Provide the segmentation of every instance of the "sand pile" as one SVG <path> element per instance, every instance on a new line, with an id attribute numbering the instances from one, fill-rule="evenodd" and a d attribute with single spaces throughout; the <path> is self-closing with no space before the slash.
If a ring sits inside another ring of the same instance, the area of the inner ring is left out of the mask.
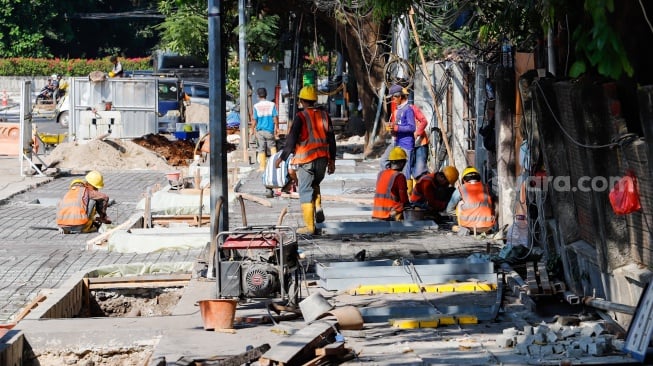
<path id="1" fill-rule="evenodd" d="M 128 140 L 111 139 L 103 140 L 88 140 L 62 143 L 52 150 L 45 160 L 51 167 L 57 161 L 56 167 L 61 169 L 82 170 L 91 170 L 96 169 L 101 171 L 110 170 L 138 170 L 142 169 L 157 170 L 171 170 L 172 168 L 164 158 L 156 153 Z"/>

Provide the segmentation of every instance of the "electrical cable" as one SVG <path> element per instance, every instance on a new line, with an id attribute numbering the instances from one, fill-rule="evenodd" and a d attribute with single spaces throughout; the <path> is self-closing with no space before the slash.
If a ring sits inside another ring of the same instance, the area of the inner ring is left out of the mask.
<path id="1" fill-rule="evenodd" d="M 642 13 L 645 19 L 647 24 L 648 24 L 650 30 L 653 32 L 653 27 L 650 22 L 646 13 L 646 11 L 642 2 L 642 0 L 640 0 L 638 1 L 642 10 Z"/>
<path id="2" fill-rule="evenodd" d="M 566 131 L 562 124 L 556 116 L 539 82 L 535 80 L 534 84 L 540 91 L 547 108 L 551 114 L 551 115 L 563 134 L 567 137 L 569 141 L 576 145 L 580 147 L 591 149 L 612 148 L 618 146 L 618 143 L 612 143 L 600 145 L 590 145 L 584 144 L 578 141 Z"/>

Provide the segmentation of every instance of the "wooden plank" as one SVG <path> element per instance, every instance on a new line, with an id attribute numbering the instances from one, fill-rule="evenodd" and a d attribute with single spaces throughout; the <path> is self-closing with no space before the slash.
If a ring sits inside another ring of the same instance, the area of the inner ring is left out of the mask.
<path id="1" fill-rule="evenodd" d="M 536 276 L 535 267 L 533 262 L 527 262 L 526 267 L 527 265 L 527 277 L 526 281 L 528 288 L 528 294 L 539 294 L 540 292 L 537 282 Z"/>
<path id="2" fill-rule="evenodd" d="M 326 360 L 327 356 L 323 355 L 320 355 L 309 361 L 303 364 L 302 366 L 314 366 L 327 365 L 331 363 Z"/>
<path id="3" fill-rule="evenodd" d="M 345 347 L 344 346 L 344 342 L 336 342 L 320 348 L 315 349 L 315 354 L 316 356 L 320 356 L 325 355 L 323 356 L 340 355 L 346 353 Z"/>
<path id="4" fill-rule="evenodd" d="M 89 290 L 124 288 L 149 288 L 172 287 L 182 287 L 187 285 L 193 275 L 190 274 L 174 274 L 170 275 L 150 275 L 140 276 L 118 277 L 96 278 L 88 278 L 88 283 L 87 285 Z"/>
<path id="5" fill-rule="evenodd" d="M 185 273 L 183 274 L 150 275 L 135 276 L 119 277 L 89 277 L 87 282 L 91 285 L 96 284 L 115 283 L 154 282 L 169 281 L 190 280 L 193 274 Z"/>
<path id="6" fill-rule="evenodd" d="M 13 323 L 17 323 L 20 321 L 30 313 L 32 309 L 36 308 L 39 304 L 47 299 L 47 296 L 44 294 L 39 294 L 25 307 L 23 308 L 13 321 L 15 322 Z"/>
<path id="7" fill-rule="evenodd" d="M 540 285 L 542 289 L 544 294 L 553 294 L 553 289 L 550 283 L 548 274 L 546 266 L 546 264 L 542 262 L 538 262 L 537 266 L 538 266 L 539 277 L 540 281 Z"/>
<path id="8" fill-rule="evenodd" d="M 326 322 L 314 322 L 279 343 L 264 355 L 259 361 L 260 365 L 269 365 L 274 362 L 290 365 L 302 364 L 306 360 L 310 360 L 314 358 L 314 349 L 322 345 L 328 337 L 335 333 L 333 326 Z"/>

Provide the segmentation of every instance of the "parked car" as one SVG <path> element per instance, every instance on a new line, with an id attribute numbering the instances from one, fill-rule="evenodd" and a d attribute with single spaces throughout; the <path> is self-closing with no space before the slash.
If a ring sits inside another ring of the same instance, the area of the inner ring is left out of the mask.
<path id="1" fill-rule="evenodd" d="M 183 91 L 190 99 L 191 104 L 196 103 L 206 105 L 208 106 L 209 102 L 209 85 L 207 82 L 193 81 L 188 81 L 184 80 L 183 83 Z M 226 95 L 226 99 L 225 103 L 227 112 L 233 110 L 237 103 L 236 102 L 235 98 L 232 94 L 227 92 Z"/>

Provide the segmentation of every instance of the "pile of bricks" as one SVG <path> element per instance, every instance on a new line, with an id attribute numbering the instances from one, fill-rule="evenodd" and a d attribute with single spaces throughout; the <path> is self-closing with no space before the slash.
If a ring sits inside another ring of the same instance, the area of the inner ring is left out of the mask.
<path id="1" fill-rule="evenodd" d="M 502 348 L 513 347 L 516 354 L 525 355 L 536 358 L 576 358 L 586 356 L 600 357 L 608 354 L 615 350 L 621 350 L 619 344 L 623 344 L 623 340 L 617 340 L 613 334 L 604 334 L 605 330 L 601 321 L 589 321 L 576 326 L 570 326 L 555 324 L 542 324 L 538 326 L 524 326 L 524 330 L 520 331 L 513 327 L 505 329 L 496 339 L 497 345 Z"/>

